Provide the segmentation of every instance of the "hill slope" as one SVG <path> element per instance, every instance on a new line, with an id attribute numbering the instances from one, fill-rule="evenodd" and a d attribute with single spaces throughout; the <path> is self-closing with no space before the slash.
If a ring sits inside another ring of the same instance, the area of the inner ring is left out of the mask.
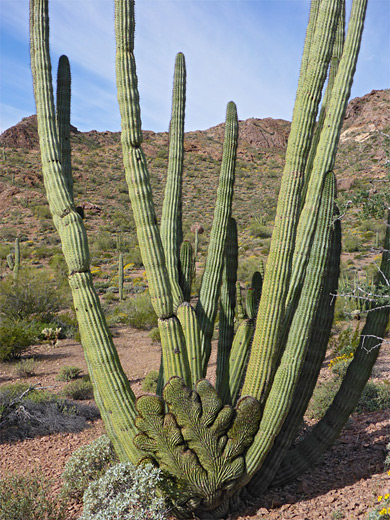
<path id="1" fill-rule="evenodd" d="M 87 225 L 93 254 L 100 257 L 104 250 L 112 252 L 115 248 L 115 238 L 121 235 L 136 255 L 134 226 L 124 176 L 119 132 L 80 132 L 72 126 L 71 141 L 76 203 L 85 208 Z M 240 127 L 234 208 L 239 225 L 241 252 L 251 249 L 266 256 L 290 126 L 288 121 L 267 118 L 240 121 Z M 31 252 L 37 246 L 56 246 L 58 240 L 53 230 L 43 188 L 38 145 L 36 116 L 29 116 L 0 135 L 1 156 L 0 195 L 1 239 L 9 244 L 0 251 L 2 259 L 16 235 L 26 242 L 32 240 Z M 342 132 L 335 170 L 337 175 L 341 201 L 352 197 L 353 192 L 367 185 L 373 180 L 384 179 L 387 173 L 386 163 L 389 159 L 390 139 L 390 90 L 374 91 L 360 98 L 355 98 L 349 104 Z M 201 239 L 206 242 L 212 219 L 222 148 L 224 123 L 206 130 L 190 132 L 185 135 L 184 188 L 183 212 L 185 220 L 185 236 L 190 237 L 190 226 L 199 221 L 207 231 Z M 145 131 L 143 148 L 148 160 L 158 216 L 161 206 L 167 161 L 168 134 Z"/>

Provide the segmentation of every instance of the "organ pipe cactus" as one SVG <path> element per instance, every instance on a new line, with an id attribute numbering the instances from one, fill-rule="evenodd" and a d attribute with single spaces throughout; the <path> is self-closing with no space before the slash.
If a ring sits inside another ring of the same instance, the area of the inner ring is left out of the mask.
<path id="1" fill-rule="evenodd" d="M 30 0 L 31 58 L 45 187 L 54 221 L 62 240 L 83 346 L 97 402 L 109 434 L 121 460 L 139 461 L 149 460 L 163 468 L 181 489 L 172 507 L 177 517 L 219 517 L 234 507 L 243 488 L 258 496 L 272 483 L 282 483 L 308 468 L 335 439 L 355 406 L 375 360 L 388 322 L 389 308 L 383 307 L 370 313 L 362 333 L 361 344 L 342 385 L 326 415 L 300 443 L 292 445 L 314 387 L 324 357 L 332 323 L 339 268 L 341 231 L 335 204 L 335 178 L 333 170 L 338 140 L 358 56 L 367 0 L 353 0 L 347 35 L 344 42 L 344 0 L 312 0 L 295 106 L 267 268 L 260 266 L 247 297 L 247 315 L 238 326 L 233 317 L 240 303 L 237 278 L 237 230 L 231 213 L 238 132 L 236 107 L 231 101 L 227 107 L 221 172 L 205 270 L 196 307 L 190 303 L 193 257 L 190 245 L 183 241 L 181 207 L 186 72 L 184 57 L 180 52 L 176 57 L 166 190 L 160 228 L 155 215 L 146 159 L 142 150 L 142 134 L 134 48 L 134 0 L 115 0 L 116 66 L 118 96 L 122 123 L 122 139 L 125 173 L 152 303 L 157 314 L 162 346 L 162 359 L 157 395 L 143 396 L 136 400 L 121 365 L 92 283 L 87 238 L 82 220 L 75 208 L 72 191 L 69 147 L 62 144 L 69 134 L 70 74 L 66 58 L 60 59 L 57 104 L 54 108 L 49 51 L 48 0 Z M 218 307 L 220 311 L 216 389 L 205 379 Z M 384 286 L 390 276 L 390 232 L 388 227 L 378 286 Z M 316 130 L 316 119 L 328 70 L 330 76 Z"/>

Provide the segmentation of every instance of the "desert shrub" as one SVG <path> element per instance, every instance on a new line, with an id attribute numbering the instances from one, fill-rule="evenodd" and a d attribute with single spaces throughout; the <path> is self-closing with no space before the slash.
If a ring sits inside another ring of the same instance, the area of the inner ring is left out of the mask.
<path id="1" fill-rule="evenodd" d="M 91 382 L 84 379 L 76 380 L 69 383 L 63 390 L 63 394 L 67 397 L 74 400 L 88 400 L 93 399 L 93 387 Z"/>
<path id="2" fill-rule="evenodd" d="M 129 462 L 114 465 L 98 480 L 90 484 L 83 496 L 84 510 L 80 520 L 114 520 L 118 518 L 122 520 L 167 520 L 167 509 L 165 500 L 158 495 L 158 487 L 163 484 L 163 478 L 161 470 L 150 465 L 136 467 Z"/>
<path id="3" fill-rule="evenodd" d="M 362 242 L 359 236 L 358 235 L 354 235 L 351 233 L 349 233 L 345 235 L 343 242 L 343 247 L 344 251 L 349 252 L 355 252 L 360 251 L 362 246 Z"/>
<path id="4" fill-rule="evenodd" d="M 161 342 L 160 332 L 158 328 L 159 327 L 153 327 L 150 331 L 148 335 L 152 340 L 154 343 L 158 343 Z"/>
<path id="5" fill-rule="evenodd" d="M 70 381 L 76 379 L 81 375 L 82 369 L 78 367 L 72 366 L 62 366 L 59 373 L 56 379 L 59 381 Z"/>
<path id="6" fill-rule="evenodd" d="M 63 290 L 70 291 L 69 287 L 67 275 L 68 275 L 68 269 L 63 253 L 58 253 L 51 256 L 49 260 L 49 264 L 50 268 L 54 271 L 57 285 L 61 287 Z"/>
<path id="7" fill-rule="evenodd" d="M 46 272 L 35 269 L 22 269 L 19 274 L 17 282 L 10 276 L 0 282 L 0 317 L 16 320 L 31 319 L 32 317 L 36 320 L 50 322 L 56 313 L 62 306 L 61 296 L 56 289 L 55 285 Z"/>
<path id="8" fill-rule="evenodd" d="M 34 215 L 39 219 L 37 220 L 46 219 L 51 219 L 52 217 L 50 210 L 48 205 L 37 205 L 31 208 Z"/>
<path id="9" fill-rule="evenodd" d="M 61 333 L 60 338 L 71 338 L 80 341 L 80 337 L 77 320 L 74 312 L 70 311 L 69 313 L 61 313 L 55 317 L 52 323 L 57 328 L 61 328 Z"/>
<path id="10" fill-rule="evenodd" d="M 376 411 L 383 410 L 390 407 L 390 385 L 385 383 L 379 383 L 372 381 L 368 381 L 363 391 L 360 399 L 356 409 L 357 413 L 371 412 Z"/>
<path id="11" fill-rule="evenodd" d="M 318 420 L 322 418 L 324 414 L 333 400 L 341 384 L 343 375 L 337 376 L 330 380 L 318 383 L 314 391 L 307 410 L 307 417 Z M 376 383 L 373 381 L 368 381 L 362 393 L 361 397 L 355 410 L 357 414 L 382 410 L 390 407 L 390 385 L 383 383 Z"/>
<path id="12" fill-rule="evenodd" d="M 309 419 L 313 419 L 318 420 L 322 418 L 328 408 L 334 397 L 341 383 L 342 382 L 338 379 L 333 378 L 333 379 L 321 382 L 317 385 L 313 393 L 313 395 L 309 403 L 306 414 Z"/>
<path id="13" fill-rule="evenodd" d="M 159 372 L 156 370 L 151 370 L 146 376 L 142 382 L 142 390 L 147 393 L 156 393 L 157 387 L 157 383 L 159 375 Z"/>
<path id="14" fill-rule="evenodd" d="M 93 251 L 99 253 L 103 251 L 114 250 L 116 247 L 116 240 L 114 236 L 110 233 L 106 231 L 99 231 L 99 233 L 95 235 L 95 239 L 92 239 L 91 248 Z"/>
<path id="15" fill-rule="evenodd" d="M 12 246 L 10 245 L 4 244 L 0 244 L 0 260 L 6 260 L 7 256 L 12 252 Z"/>
<path id="16" fill-rule="evenodd" d="M 64 431 L 75 432 L 83 430 L 86 426 L 86 421 L 95 419 L 100 416 L 98 410 L 94 407 L 82 405 L 76 405 L 45 390 L 33 387 L 27 384 L 19 383 L 1 387 L 0 394 L 0 429 L 2 433 L 0 440 L 8 436 L 7 429 L 11 429 L 14 438 L 22 438 L 28 436 L 45 435 Z"/>
<path id="17" fill-rule="evenodd" d="M 31 401 L 35 403 L 46 403 L 51 400 L 51 394 L 45 390 L 41 390 L 39 387 L 25 383 L 15 383 L 13 384 L 5 385 L 0 388 L 0 420 L 2 420 L 4 416 L 4 412 L 8 409 L 11 403 L 24 394 L 22 402 Z"/>
<path id="18" fill-rule="evenodd" d="M 51 492 L 51 482 L 45 479 L 44 475 L 19 475 L 15 474 L 4 477 L 0 481 L 0 520 L 66 520 L 66 502 L 62 499 L 53 498 Z"/>
<path id="19" fill-rule="evenodd" d="M 18 358 L 29 349 L 30 346 L 34 344 L 39 334 L 35 325 L 25 320 L 18 320 L 14 321 L 10 319 L 4 319 L 0 318 L 0 362 L 7 362 Z"/>
<path id="20" fill-rule="evenodd" d="M 15 366 L 15 372 L 18 377 L 29 377 L 35 375 L 39 364 L 39 362 L 32 358 L 27 358 L 29 359 L 24 359 L 18 362 Z"/>
<path id="21" fill-rule="evenodd" d="M 242 283 L 246 282 L 250 283 L 252 279 L 254 272 L 259 271 L 261 263 L 261 258 L 253 255 L 253 256 L 246 257 L 242 259 L 239 259 L 239 263 L 238 267 L 237 278 Z"/>
<path id="22" fill-rule="evenodd" d="M 263 225 L 257 222 L 253 222 L 250 227 L 249 231 L 251 235 L 257 238 L 270 238 L 272 233 L 272 228 L 271 226 Z"/>
<path id="23" fill-rule="evenodd" d="M 3 225 L 0 229 L 0 239 L 2 242 L 5 241 L 14 241 L 16 236 L 18 236 L 18 231 L 15 227 L 5 226 Z"/>
<path id="24" fill-rule="evenodd" d="M 62 477 L 64 483 L 62 494 L 69 497 L 80 499 L 90 483 L 100 478 L 109 467 L 118 462 L 118 459 L 108 435 L 103 435 L 89 444 L 81 447 L 74 452 L 66 464 Z"/>
<path id="25" fill-rule="evenodd" d="M 358 322 L 354 331 L 350 325 L 344 330 L 339 333 L 336 337 L 334 337 L 330 343 L 333 353 L 338 356 L 349 356 L 355 352 L 359 344 L 360 336 L 360 331 L 359 324 Z"/>
<path id="26" fill-rule="evenodd" d="M 148 291 L 146 291 L 126 300 L 116 307 L 113 318 L 117 322 L 130 325 L 136 328 L 144 330 L 150 330 L 157 326 L 157 317 L 151 303 L 150 297 Z"/>
<path id="27" fill-rule="evenodd" d="M 377 497 L 378 501 L 378 505 L 370 511 L 368 515 L 367 520 L 390 520 L 390 495 L 388 494 L 383 496 L 381 495 Z"/>
<path id="28" fill-rule="evenodd" d="M 333 374 L 342 379 L 345 375 L 349 365 L 353 358 L 353 354 L 352 352 L 349 354 L 343 354 L 340 356 L 335 357 L 331 360 L 329 364 L 329 368 L 331 369 Z"/>

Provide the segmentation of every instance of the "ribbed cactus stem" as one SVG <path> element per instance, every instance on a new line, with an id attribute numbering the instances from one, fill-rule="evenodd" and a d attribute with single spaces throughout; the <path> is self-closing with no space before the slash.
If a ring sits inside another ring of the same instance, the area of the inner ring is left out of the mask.
<path id="1" fill-rule="evenodd" d="M 291 263 L 304 174 L 323 86 L 325 81 L 337 25 L 340 6 L 338 0 L 323 0 L 319 6 L 313 38 L 305 42 L 304 56 L 308 56 L 307 65 L 302 61 L 302 70 L 299 81 L 291 128 L 286 155 L 286 161 L 281 183 L 274 229 L 267 264 L 267 269 L 264 279 L 263 291 L 259 306 L 256 329 L 246 377 L 242 393 L 259 398 L 266 394 L 271 383 L 278 358 L 280 354 L 278 339 L 285 312 L 285 303 L 291 272 Z"/>
<path id="2" fill-rule="evenodd" d="M 61 154 L 55 116 L 49 47 L 48 0 L 30 0 L 30 22 L 31 64 L 36 102 L 42 167 L 46 192 L 53 218 L 61 239 L 62 247 L 69 271 L 69 279 L 80 330 L 81 340 L 93 383 L 97 390 L 102 416 L 108 425 L 108 429 L 115 431 L 115 442 L 120 443 L 128 459 L 136 463 L 141 453 L 131 442 L 136 432 L 135 423 L 135 398 L 126 376 L 123 371 L 100 305 L 100 301 L 93 288 L 89 265 L 89 252 L 85 229 L 81 218 L 75 210 L 61 166 Z"/>
<path id="3" fill-rule="evenodd" d="M 167 381 L 174 376 L 178 376 L 182 378 L 187 386 L 191 387 L 191 376 L 185 337 L 179 319 L 175 316 L 158 320 L 158 326 L 160 333 L 162 348 L 164 372 L 164 380 Z"/>
<path id="4" fill-rule="evenodd" d="M 341 0 L 339 18 L 333 47 L 332 56 L 330 63 L 328 80 L 320 113 L 314 134 L 306 166 L 304 188 L 302 194 L 302 203 L 304 202 L 309 181 L 312 172 L 313 164 L 315 158 L 320 137 L 324 126 L 325 118 L 328 108 L 329 102 L 331 97 L 335 79 L 342 54 L 344 45 L 345 33 L 345 0 Z"/>
<path id="5" fill-rule="evenodd" d="M 246 312 L 249 320 L 254 320 L 254 319 L 256 315 L 256 294 L 253 288 L 249 287 L 247 290 L 246 297 Z"/>
<path id="6" fill-rule="evenodd" d="M 340 268 L 341 240 L 341 229 L 340 220 L 336 219 L 331 234 L 331 245 L 323 278 L 324 282 L 321 291 L 320 300 L 315 318 L 311 326 L 309 344 L 305 360 L 293 398 L 293 404 L 271 450 L 265 460 L 259 472 L 253 478 L 247 488 L 253 494 L 257 496 L 265 491 L 273 480 L 289 448 L 295 439 L 302 422 L 303 416 L 313 392 L 325 356 L 333 321 L 335 304 L 336 300 L 334 296 L 337 290 Z"/>
<path id="7" fill-rule="evenodd" d="M 238 125 L 236 105 L 230 101 L 227 107 L 222 162 L 216 203 L 205 269 L 196 310 L 201 332 L 203 369 L 205 374 L 211 350 L 211 341 L 215 319 L 218 307 L 219 288 L 222 274 L 224 251 L 229 220 L 231 216 L 231 212 L 235 172 L 235 166 L 238 136 Z"/>
<path id="8" fill-rule="evenodd" d="M 245 319 L 240 323 L 233 340 L 232 346 L 229 352 L 229 358 L 221 378 L 218 389 L 223 402 L 234 405 L 239 398 L 250 350 L 254 329 L 253 321 Z"/>
<path id="9" fill-rule="evenodd" d="M 237 281 L 236 284 L 236 308 L 237 318 L 240 322 L 241 321 L 245 318 L 245 313 L 242 298 L 242 294 L 241 285 L 239 281 Z"/>
<path id="10" fill-rule="evenodd" d="M 15 258 L 13 270 L 13 275 L 16 280 L 17 278 L 19 273 L 20 263 L 20 245 L 19 238 L 16 238 L 15 241 Z"/>
<path id="11" fill-rule="evenodd" d="M 316 221 L 315 217 L 320 195 L 320 189 L 324 175 L 333 170 L 340 133 L 350 93 L 358 56 L 364 23 L 367 0 L 359 0 L 354 2 L 352 7 L 346 40 L 338 68 L 323 124 L 323 129 L 321 133 L 313 162 L 312 172 L 307 189 L 306 200 L 299 219 L 289 292 L 287 298 L 287 304 L 295 298 L 295 293 L 299 288 L 305 267 L 305 259 L 309 250 Z"/>
<path id="12" fill-rule="evenodd" d="M 57 77 L 57 88 L 56 113 L 58 133 L 62 170 L 68 190 L 69 195 L 73 201 L 73 180 L 71 168 L 71 154 L 70 131 L 70 117 L 71 95 L 71 76 L 69 60 L 64 54 L 59 59 Z"/>
<path id="13" fill-rule="evenodd" d="M 191 374 L 192 388 L 194 387 L 198 380 L 202 378 L 203 376 L 202 366 L 200 353 L 201 349 L 200 331 L 195 311 L 191 305 L 187 302 L 183 302 L 177 309 L 177 316 L 180 322 L 185 339 L 186 350 Z"/>
<path id="14" fill-rule="evenodd" d="M 158 318 L 167 318 L 173 315 L 173 302 L 170 283 L 165 261 L 164 253 L 155 213 L 146 159 L 141 148 L 142 136 L 137 75 L 134 54 L 134 1 L 115 0 L 116 63 L 117 88 L 122 127 L 121 137 L 126 178 L 137 231 L 138 241 L 148 281 L 151 300 Z"/>
<path id="15" fill-rule="evenodd" d="M 186 75 L 185 60 L 183 54 L 179 53 L 176 57 L 172 103 L 172 111 L 169 132 L 169 153 L 167 177 L 161 220 L 161 238 L 164 250 L 167 268 L 170 281 L 175 309 L 183 300 L 183 296 L 179 281 L 180 274 L 179 267 L 180 247 L 183 239 L 182 224 L 182 177 L 184 150 L 184 127 L 186 84 Z"/>
<path id="16" fill-rule="evenodd" d="M 190 302 L 191 296 L 191 292 L 193 272 L 193 253 L 191 243 L 188 241 L 184 241 L 181 246 L 180 251 L 180 275 L 179 280 L 183 296 L 184 301 Z"/>
<path id="17" fill-rule="evenodd" d="M 7 262 L 8 266 L 12 271 L 14 268 L 14 262 L 12 253 L 9 253 L 7 256 Z"/>
<path id="18" fill-rule="evenodd" d="M 261 297 L 262 291 L 263 280 L 264 274 L 263 275 L 258 271 L 256 271 L 253 275 L 252 277 L 251 286 L 254 291 L 254 299 L 255 311 L 254 320 L 256 319 L 258 308 L 259 302 Z M 264 273 L 264 271 L 263 264 L 261 261 L 261 265 Z"/>
<path id="19" fill-rule="evenodd" d="M 287 456 L 280 468 L 274 482 L 279 485 L 303 472 L 328 449 L 339 435 L 348 418 L 356 406 L 378 356 L 386 331 L 390 314 L 390 307 L 376 304 L 372 310 L 368 313 L 365 325 L 361 333 L 359 345 L 349 366 L 340 388 L 323 418 L 319 421 L 310 433 Z M 388 282 L 390 278 L 390 212 L 388 212 L 387 228 L 379 275 L 375 290 L 376 294 L 380 293 L 382 287 L 388 287 Z"/>
<path id="20" fill-rule="evenodd" d="M 236 284 L 238 261 L 238 250 L 237 227 L 235 219 L 231 218 L 229 222 L 225 251 L 225 258 L 222 276 L 222 280 L 220 300 L 219 323 L 218 352 L 217 351 L 216 389 L 222 397 L 222 388 L 229 383 L 226 379 L 225 371 L 228 371 L 228 366 L 230 351 L 232 346 L 234 335 L 234 323 L 236 300 Z"/>
<path id="21" fill-rule="evenodd" d="M 118 265 L 118 282 L 119 296 L 119 300 L 122 301 L 123 299 L 124 279 L 123 258 L 123 254 L 119 252 Z"/>
<path id="22" fill-rule="evenodd" d="M 286 345 L 274 378 L 272 386 L 264 408 L 264 413 L 254 442 L 248 451 L 246 458 L 248 476 L 253 477 L 262 464 L 283 424 L 288 414 L 306 355 L 310 338 L 310 326 L 316 315 L 320 299 L 327 259 L 332 237 L 332 222 L 334 206 L 335 188 L 335 178 L 331 172 L 325 179 L 318 215 L 318 221 L 315 238 L 313 242 L 305 279 L 296 312 L 292 321 Z"/>

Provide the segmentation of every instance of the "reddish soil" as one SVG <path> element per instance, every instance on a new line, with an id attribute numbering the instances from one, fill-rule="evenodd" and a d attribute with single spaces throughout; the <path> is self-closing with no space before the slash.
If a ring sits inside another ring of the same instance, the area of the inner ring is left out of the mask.
<path id="1" fill-rule="evenodd" d="M 273 489 L 241 516 L 231 517 L 237 520 L 263 519 L 272 520 L 282 519 L 307 520 L 317 519 L 330 520 L 341 518 L 353 520 L 366 518 L 366 514 L 377 502 L 377 496 L 390 493 L 390 478 L 384 470 L 385 448 L 390 439 L 390 410 L 352 417 L 337 442 L 318 465 L 296 481 L 281 488 Z M 41 471 L 54 481 L 54 493 L 61 488 L 61 474 L 68 459 L 77 448 L 92 441 L 106 431 L 100 419 L 89 423 L 89 427 L 80 433 L 62 433 L 0 444 L 0 477 L 9 472 Z M 141 394 L 141 381 L 150 370 L 158 368 L 160 359 L 159 344 L 153 344 L 146 332 L 129 329 L 118 329 L 113 336 L 123 365 L 135 393 Z M 62 365 L 80 366 L 86 373 L 86 366 L 80 344 L 64 339 L 55 347 L 41 346 L 33 348 L 36 358 L 40 361 L 36 376 L 28 379 L 28 383 L 40 383 L 58 393 L 65 384 L 55 380 Z M 385 343 L 375 369 L 375 376 L 380 379 L 390 379 L 390 347 Z M 0 364 L 0 385 L 21 381 L 15 375 L 15 368 L 8 364 Z M 80 505 L 72 505 L 69 510 L 69 520 L 75 520 L 80 513 Z"/>

